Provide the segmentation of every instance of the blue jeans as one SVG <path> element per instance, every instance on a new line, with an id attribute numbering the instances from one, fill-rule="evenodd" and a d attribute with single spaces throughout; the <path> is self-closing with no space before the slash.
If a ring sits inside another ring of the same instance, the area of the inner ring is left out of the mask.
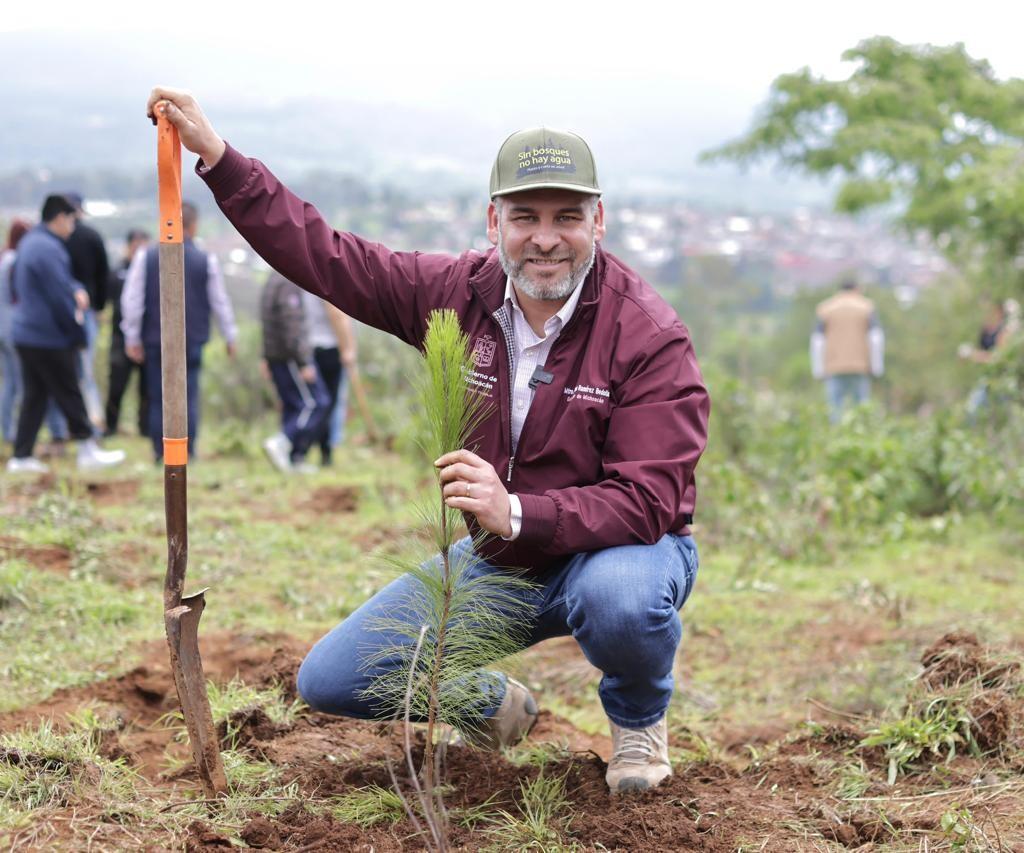
<path id="1" fill-rule="evenodd" d="M 344 440 L 345 428 L 347 419 L 350 378 L 347 370 L 343 370 L 337 396 L 337 400 L 329 416 L 329 435 L 328 442 L 332 448 L 340 446 Z"/>
<path id="2" fill-rule="evenodd" d="M 2 388 L 0 388 L 0 436 L 5 442 L 14 443 L 16 425 L 15 410 L 21 395 L 21 370 L 16 351 L 12 343 L 5 340 L 0 340 L 0 374 L 2 374 Z"/>
<path id="3" fill-rule="evenodd" d="M 698 567 L 697 547 L 692 537 L 669 534 L 653 545 L 628 545 L 575 555 L 562 566 L 535 579 L 539 586 L 524 594 L 523 606 L 531 612 L 527 647 L 553 637 L 573 635 L 589 662 L 604 673 L 598 691 L 606 714 L 618 725 L 631 728 L 649 726 L 664 717 L 674 688 L 673 665 L 682 630 L 678 612 L 692 591 Z M 312 708 L 328 713 L 364 719 L 379 719 L 383 713 L 373 698 L 364 695 L 376 672 L 362 664 L 368 651 L 408 640 L 370 627 L 381 617 L 396 618 L 417 582 L 405 574 L 372 597 L 313 647 L 298 670 L 298 691 Z M 484 716 L 492 716 L 504 697 L 505 676 L 499 676 L 501 690 L 487 689 L 493 705 L 483 710 Z M 474 556 L 474 571 L 481 574 L 502 571 Z M 467 554 L 470 548 L 468 537 L 454 547 Z M 494 683 L 493 675 L 481 674 L 488 686 Z"/>
<path id="4" fill-rule="evenodd" d="M 152 442 L 155 457 L 158 462 L 163 459 L 162 387 L 161 364 L 161 350 L 159 345 L 145 345 L 144 350 L 143 370 L 146 383 L 149 409 L 148 434 Z M 190 459 L 194 455 L 200 412 L 200 374 L 202 354 L 202 346 L 193 346 L 186 349 L 186 390 L 188 453 Z"/>
<path id="5" fill-rule="evenodd" d="M 104 410 L 94 372 L 94 366 L 97 340 L 99 331 L 97 314 L 92 308 L 85 312 L 84 328 L 86 336 L 86 348 L 79 350 L 79 377 L 82 394 L 90 420 L 94 426 L 102 423 L 104 416 Z"/>
<path id="6" fill-rule="evenodd" d="M 834 423 L 840 419 L 847 399 L 855 406 L 869 401 L 871 388 L 870 377 L 866 374 L 836 374 L 826 378 L 825 382 L 827 401 L 829 406 L 830 420 Z"/>

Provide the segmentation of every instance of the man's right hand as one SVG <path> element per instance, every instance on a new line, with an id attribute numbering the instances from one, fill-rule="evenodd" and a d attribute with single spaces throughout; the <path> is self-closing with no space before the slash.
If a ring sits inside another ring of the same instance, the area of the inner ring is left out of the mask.
<path id="1" fill-rule="evenodd" d="M 178 131 L 182 145 L 188 150 L 200 156 L 207 167 L 212 167 L 219 161 L 225 149 L 225 142 L 215 131 L 196 101 L 187 91 L 158 86 L 152 90 L 147 103 L 147 116 L 156 123 L 157 102 L 164 101 L 164 114 Z"/>
<path id="2" fill-rule="evenodd" d="M 144 362 L 144 350 L 142 344 L 126 344 L 125 351 L 129 359 L 135 363 L 140 364 Z"/>

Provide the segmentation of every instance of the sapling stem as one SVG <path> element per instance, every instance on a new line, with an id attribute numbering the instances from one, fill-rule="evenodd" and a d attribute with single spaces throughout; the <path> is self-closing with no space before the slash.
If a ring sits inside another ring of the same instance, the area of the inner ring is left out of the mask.
<path id="1" fill-rule="evenodd" d="M 374 628 L 397 638 L 367 652 L 362 666 L 377 670 L 367 691 L 395 721 L 404 710 L 405 757 L 423 820 L 416 819 L 410 796 L 406 811 L 427 849 L 447 850 L 448 819 L 442 798 L 443 744 L 435 745 L 440 725 L 457 727 L 464 734 L 480 723 L 480 710 L 493 683 L 482 671 L 487 665 L 518 652 L 525 643 L 526 630 L 533 613 L 528 601 L 533 586 L 517 574 L 498 570 L 480 573 L 476 569 L 476 539 L 469 548 L 455 546 L 461 513 L 446 506 L 442 484 L 438 480 L 439 494 L 429 497 L 424 514 L 434 534 L 437 559 L 433 562 L 398 565 L 410 578 L 409 592 L 403 606 L 376 620 Z M 426 424 L 421 443 L 431 461 L 453 451 L 472 448 L 474 432 L 490 412 L 487 401 L 466 383 L 474 368 L 467 339 L 453 310 L 432 313 L 424 343 L 424 375 L 420 385 L 421 408 Z M 417 773 L 412 752 L 411 722 L 426 722 L 423 758 Z"/>

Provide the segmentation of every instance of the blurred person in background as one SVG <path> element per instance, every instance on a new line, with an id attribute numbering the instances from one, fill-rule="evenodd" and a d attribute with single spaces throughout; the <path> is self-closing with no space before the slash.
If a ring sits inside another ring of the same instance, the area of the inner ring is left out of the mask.
<path id="1" fill-rule="evenodd" d="M 316 315 L 325 316 L 321 305 L 307 303 L 300 288 L 276 272 L 272 272 L 265 283 L 261 296 L 261 318 L 263 338 L 263 373 L 272 380 L 281 403 L 281 431 L 265 440 L 263 448 L 271 462 L 281 471 L 311 472 L 305 461 L 308 450 L 323 434 L 323 428 L 330 410 L 330 394 L 317 369 L 310 331 L 310 318 Z"/>
<path id="2" fill-rule="evenodd" d="M 17 301 L 12 324 L 12 338 L 17 349 L 22 371 L 23 396 L 15 442 L 14 454 L 7 464 L 7 471 L 45 473 L 49 468 L 33 456 L 34 445 L 44 417 L 48 399 L 54 399 L 66 419 L 71 436 L 79 441 L 78 464 L 83 470 L 117 465 L 125 459 L 122 451 L 103 451 L 96 443 L 79 385 L 76 364 L 79 349 L 85 345 L 84 315 L 90 303 L 84 285 L 74 279 L 65 242 L 75 228 L 75 208 L 62 196 L 50 195 L 43 204 L 40 224 L 28 232 L 19 243 L 13 277 L 13 286 Z"/>
<path id="3" fill-rule="evenodd" d="M 110 336 L 108 393 L 105 410 L 106 436 L 116 435 L 119 427 L 122 400 L 134 374 L 138 376 L 138 410 L 137 423 L 139 436 L 147 436 L 149 415 L 146 385 L 143 367 L 129 358 L 126 352 L 124 335 L 121 329 L 122 316 L 121 298 L 128 269 L 136 254 L 147 246 L 151 237 L 145 230 L 131 229 L 126 236 L 124 253 L 118 265 L 110 275 L 108 294 L 112 309 Z"/>
<path id="4" fill-rule="evenodd" d="M 961 359 L 982 365 L 992 364 L 1005 349 L 1020 325 L 1020 304 L 1015 300 L 988 299 L 985 319 L 979 332 L 977 345 L 961 344 L 957 352 Z M 973 417 L 987 405 L 989 397 L 989 377 L 983 377 L 970 392 L 967 403 L 968 414 Z"/>
<path id="5" fill-rule="evenodd" d="M 186 347 L 186 382 L 189 456 L 194 458 L 200 414 L 200 378 L 203 348 L 209 340 L 211 316 L 215 319 L 231 359 L 236 355 L 237 327 L 219 263 L 215 255 L 199 248 L 195 241 L 198 228 L 198 210 L 192 203 L 184 202 L 182 206 L 182 223 L 184 239 L 184 264 Z M 163 459 L 162 389 L 160 335 L 159 258 L 157 245 L 136 253 L 129 266 L 121 296 L 122 328 L 127 356 L 143 366 L 146 382 L 149 414 L 147 428 L 157 462 Z"/>
<path id="6" fill-rule="evenodd" d="M 107 290 L 110 273 L 109 263 L 104 242 L 100 234 L 84 220 L 83 198 L 80 193 L 72 192 L 64 195 L 75 208 L 76 227 L 67 241 L 67 249 L 71 258 L 72 275 L 85 287 L 91 304 L 85 313 L 86 346 L 79 354 L 80 371 L 79 376 L 89 418 L 99 434 L 103 431 L 104 412 L 100 393 L 95 379 L 94 366 L 98 333 L 98 315 L 107 304 Z"/>
<path id="7" fill-rule="evenodd" d="M 834 423 L 838 422 L 848 401 L 855 405 L 867 402 L 870 398 L 871 377 L 881 377 L 884 370 L 884 336 L 873 301 L 864 296 L 856 279 L 851 275 L 842 280 L 839 292 L 818 304 L 816 311 L 817 321 L 810 340 L 810 354 L 812 374 L 815 379 L 824 380 L 830 420 Z"/>
<path id="8" fill-rule="evenodd" d="M 22 370 L 16 349 L 11 338 L 11 329 L 16 298 L 13 286 L 13 272 L 16 256 L 16 247 L 22 236 L 31 228 L 31 224 L 23 220 L 16 220 L 11 224 L 7 246 L 0 261 L 0 363 L 0 369 L 3 373 L 3 384 L 0 390 L 0 425 L 3 441 L 14 443 L 19 407 L 22 394 Z M 45 423 L 50 435 L 50 444 L 41 449 L 40 456 L 63 457 L 65 444 L 69 436 L 67 422 L 52 396 L 46 406 Z"/>
<path id="9" fill-rule="evenodd" d="M 12 288 L 12 276 L 18 243 L 32 226 L 26 220 L 14 219 L 10 224 L 5 248 L 0 256 L 0 370 L 2 374 L 0 392 L 0 435 L 5 443 L 13 443 L 15 439 L 15 419 L 16 407 L 21 395 L 21 370 L 11 335 L 15 297 Z"/>
<path id="10" fill-rule="evenodd" d="M 349 317 L 331 304 L 307 291 L 300 290 L 304 303 L 304 311 L 315 364 L 328 394 L 328 412 L 319 429 L 316 442 L 319 446 L 321 465 L 327 467 L 331 465 L 333 450 L 343 439 L 346 402 L 343 393 L 346 378 L 356 358 L 356 345 L 352 323 Z"/>

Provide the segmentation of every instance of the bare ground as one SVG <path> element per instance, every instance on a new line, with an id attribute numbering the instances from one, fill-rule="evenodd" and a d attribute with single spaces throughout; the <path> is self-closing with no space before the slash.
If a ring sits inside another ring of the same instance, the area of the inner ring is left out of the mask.
<path id="1" fill-rule="evenodd" d="M 988 754 L 945 761 L 926 759 L 890 788 L 881 751 L 858 747 L 866 732 L 858 724 L 817 725 L 787 732 L 751 730 L 747 743 L 761 743 L 742 760 L 694 760 L 678 767 L 673 778 L 653 792 L 612 798 L 603 781 L 608 739 L 584 734 L 564 720 L 545 712 L 529 739 L 534 743 L 549 741 L 566 747 L 542 771 L 565 777 L 571 817 L 561 828 L 562 844 L 589 851 L 890 850 L 942 849 L 1024 851 L 1024 769 L 1019 748 L 1024 728 L 1024 702 L 1018 689 L 1003 689 L 1014 675 L 1014 666 L 991 657 L 971 635 L 947 635 L 923 652 L 920 685 L 931 689 L 972 682 L 980 685 L 973 708 L 978 742 Z M 292 725 L 278 726 L 256 711 L 239 722 L 238 745 L 282 768 L 284 782 L 296 781 L 302 796 L 274 818 L 251 814 L 233 840 L 211 820 L 193 822 L 180 837 L 118 822 L 116 817 L 72 803 L 14 841 L 18 849 L 173 849 L 206 850 L 244 844 L 257 849 L 399 851 L 424 849 L 408 821 L 364 829 L 309 810 L 307 806 L 370 784 L 389 786 L 388 760 L 402 766 L 399 733 L 387 727 L 309 713 Z M 59 692 L 44 702 L 0 717 L 0 730 L 8 731 L 49 718 L 60 726 L 68 713 L 88 705 L 116 717 L 118 725 L 104 737 L 103 754 L 130 760 L 152 787 L 152 795 L 172 810 L 196 796 L 198 785 L 190 771 L 166 772 L 168 755 L 183 757 L 184 747 L 162 721 L 177 704 L 162 642 L 146 647 L 143 663 L 121 677 Z M 237 676 L 250 685 L 280 684 L 294 696 L 294 675 L 307 643 L 285 635 L 212 634 L 202 638 L 209 679 L 220 683 Z M 454 814 L 484 804 L 514 812 L 522 783 L 542 772 L 537 766 L 519 766 L 502 757 L 454 747 L 447 756 L 448 806 Z M 954 847 L 955 834 L 942 820 L 952 810 L 968 811 L 976 847 Z M 453 824 L 452 848 L 477 851 L 500 838 Z M 859 797 L 839 796 L 836 789 L 845 767 L 863 765 L 868 781 Z M 581 666 L 562 642 L 558 651 L 569 672 Z M 540 654 L 541 669 L 552 665 Z"/>

